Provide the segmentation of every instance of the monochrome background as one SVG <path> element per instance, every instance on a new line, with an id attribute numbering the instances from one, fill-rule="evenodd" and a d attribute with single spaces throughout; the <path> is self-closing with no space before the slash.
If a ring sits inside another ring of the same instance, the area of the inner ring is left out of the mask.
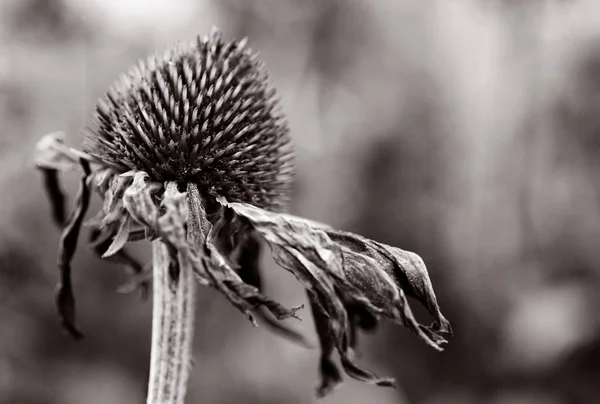
<path id="1" fill-rule="evenodd" d="M 219 27 L 227 38 L 249 37 L 249 45 L 260 53 L 279 92 L 297 152 L 297 183 L 291 212 L 421 254 L 427 265 L 442 309 L 456 332 L 443 354 L 435 352 L 402 327 L 385 324 L 376 335 L 362 337 L 362 362 L 379 374 L 397 377 L 398 390 L 377 388 L 349 380 L 324 403 L 507 404 L 600 403 L 600 67 L 600 2 L 593 0 L 303 0 L 0 0 L 0 403 L 33 404 L 143 404 L 149 360 L 151 304 L 114 291 L 128 278 L 120 269 L 95 259 L 85 247 L 79 250 L 73 266 L 79 319 L 88 338 L 77 344 L 61 331 L 51 297 L 57 277 L 55 264 L 59 233 L 52 222 L 39 175 L 30 158 L 36 142 L 45 133 L 63 129 L 70 144 L 80 145 L 79 135 L 98 97 L 129 66 L 152 51 Z M 212 289 L 199 290 L 194 366 L 187 403 L 315 403 L 314 388 L 318 382 L 318 349 L 307 350 L 252 325 Z M 264 257 L 268 294 L 289 305 L 306 302 L 299 283 Z M 316 342 L 309 309 L 302 310 L 303 322 L 290 323 Z M 65 186 L 73 196 L 78 175 L 69 174 Z M 139 259 L 150 260 L 148 245 L 134 250 Z"/>

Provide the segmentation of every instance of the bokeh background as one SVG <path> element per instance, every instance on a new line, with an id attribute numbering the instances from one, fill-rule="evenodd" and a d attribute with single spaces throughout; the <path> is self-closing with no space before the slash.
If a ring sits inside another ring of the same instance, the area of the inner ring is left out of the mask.
<path id="1" fill-rule="evenodd" d="M 30 163 L 34 143 L 45 133 L 63 129 L 74 146 L 97 97 L 133 62 L 154 50 L 219 26 L 227 38 L 248 36 L 252 48 L 260 52 L 279 90 L 297 151 L 298 179 L 292 212 L 419 253 L 426 261 L 442 308 L 457 334 L 442 354 L 433 351 L 400 326 L 384 325 L 378 334 L 362 338 L 362 362 L 381 374 L 398 378 L 397 391 L 348 382 L 324 403 L 507 404 L 600 403 L 600 71 L 600 1 L 465 0 L 0 0 L 0 403 L 33 404 L 144 403 L 149 356 L 151 304 L 114 291 L 128 278 L 119 268 L 98 261 L 83 247 L 75 260 L 75 283 L 80 321 L 88 339 L 76 344 L 60 330 L 52 302 L 58 232 L 53 226 L 38 174 Z M 318 377 L 318 349 L 307 350 L 251 325 L 216 292 L 203 288 L 198 306 L 194 368 L 187 403 L 313 403 Z M 289 305 L 306 300 L 295 280 L 264 257 L 268 293 Z M 316 342 L 309 310 L 304 311 L 305 322 L 292 324 Z M 67 175 L 66 187 L 73 196 L 78 178 Z M 148 247 L 137 247 L 135 255 L 149 261 Z"/>

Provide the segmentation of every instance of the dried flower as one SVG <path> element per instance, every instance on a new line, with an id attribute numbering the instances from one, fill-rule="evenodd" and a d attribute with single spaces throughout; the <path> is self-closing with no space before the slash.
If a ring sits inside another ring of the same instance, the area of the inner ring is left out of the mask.
<path id="1" fill-rule="evenodd" d="M 285 213 L 293 177 L 292 150 L 285 121 L 279 111 L 263 66 L 243 42 L 225 42 L 216 30 L 209 36 L 183 44 L 140 63 L 99 101 L 94 121 L 86 132 L 83 152 L 65 146 L 61 133 L 49 134 L 39 142 L 35 161 L 43 173 L 55 223 L 64 228 L 59 249 L 60 280 L 57 293 L 57 305 L 63 325 L 74 337 L 82 336 L 75 322 L 75 305 L 70 276 L 70 266 L 92 189 L 104 199 L 101 212 L 87 223 L 91 228 L 90 240 L 97 255 L 124 265 L 134 274 L 132 284 L 145 292 L 150 278 L 153 282 L 154 317 L 151 369 L 148 403 L 183 403 L 190 364 L 195 288 L 196 282 L 217 289 L 254 323 L 253 313 L 278 332 L 301 343 L 307 343 L 301 335 L 277 321 L 296 316 L 300 306 L 288 309 L 263 294 L 259 260 L 261 241 L 269 245 L 278 264 L 295 275 L 307 291 L 322 350 L 320 397 L 328 394 L 343 378 L 331 355 L 338 351 L 343 369 L 350 377 L 377 385 L 393 386 L 393 379 L 379 377 L 357 365 L 354 355 L 357 330 L 373 330 L 381 316 L 404 325 L 437 350 L 445 341 L 440 334 L 450 332 L 449 322 L 441 314 L 423 261 L 418 255 Z M 71 215 L 67 220 L 57 172 L 81 168 L 83 175 Z M 151 277 L 126 251 L 126 243 L 141 240 L 153 241 L 153 269 Z M 429 328 L 417 323 L 406 297 L 414 297 L 428 309 L 435 321 Z"/>

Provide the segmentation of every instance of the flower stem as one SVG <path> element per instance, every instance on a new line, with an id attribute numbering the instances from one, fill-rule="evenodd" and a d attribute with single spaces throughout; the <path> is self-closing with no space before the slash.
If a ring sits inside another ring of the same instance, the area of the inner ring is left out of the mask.
<path id="1" fill-rule="evenodd" d="M 179 266 L 179 276 L 172 276 L 170 268 L 174 263 L 166 245 L 160 240 L 155 240 L 152 245 L 153 249 L 153 314 L 151 360 L 147 404 L 183 404 L 185 397 L 192 359 L 192 345 L 194 329 L 196 285 L 192 269 L 188 266 Z"/>

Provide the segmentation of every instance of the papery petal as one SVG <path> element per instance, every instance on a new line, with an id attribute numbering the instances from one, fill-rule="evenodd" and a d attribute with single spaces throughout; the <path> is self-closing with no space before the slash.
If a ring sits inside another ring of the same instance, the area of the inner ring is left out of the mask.
<path id="1" fill-rule="evenodd" d="M 54 132 L 44 136 L 37 142 L 34 157 L 34 161 L 37 167 L 41 169 L 50 169 L 62 171 L 73 170 L 79 169 L 80 165 L 79 160 L 82 155 L 77 155 L 75 150 L 68 147 L 64 144 L 64 140 L 65 136 L 63 132 Z"/>
<path id="2" fill-rule="evenodd" d="M 76 338 L 80 338 L 84 336 L 75 325 L 75 301 L 72 288 L 71 277 L 71 268 L 70 264 L 75 252 L 82 222 L 89 205 L 90 195 L 90 190 L 91 170 L 88 162 L 81 158 L 81 165 L 84 172 L 81 178 L 79 192 L 75 199 L 73 210 L 71 215 L 63 231 L 60 241 L 57 266 L 58 265 L 60 272 L 60 280 L 57 287 L 56 297 L 56 301 L 59 313 L 61 317 L 62 323 L 66 330 Z"/>
<path id="3" fill-rule="evenodd" d="M 206 286 L 210 285 L 210 280 L 204 269 L 203 264 L 189 244 L 186 229 L 186 224 L 189 214 L 189 210 L 186 201 L 185 194 L 178 191 L 174 183 L 168 184 L 163 197 L 162 204 L 164 208 L 164 214 L 158 218 L 158 233 L 167 246 L 171 246 L 177 253 L 177 257 L 180 267 L 191 267 L 196 275 L 196 278 L 199 283 Z"/>
<path id="4" fill-rule="evenodd" d="M 240 277 L 231 267 L 228 261 L 217 248 L 218 240 L 218 236 L 222 230 L 228 228 L 227 224 L 234 216 L 226 217 L 222 215 L 215 222 L 215 226 L 209 226 L 209 231 L 206 235 L 204 258 L 208 259 L 206 265 L 208 271 L 212 271 L 214 276 L 225 282 L 228 288 L 233 291 L 241 298 L 248 310 L 253 311 L 262 306 L 271 312 L 279 321 L 290 317 L 296 317 L 296 312 L 304 306 L 298 306 L 291 309 L 287 309 L 280 304 L 262 294 L 256 287 L 246 284 Z"/>
<path id="5" fill-rule="evenodd" d="M 97 191 L 102 195 L 103 201 L 103 205 L 102 209 L 97 216 L 86 222 L 87 226 L 96 226 L 102 228 L 110 227 L 116 223 L 120 224 L 123 217 L 127 215 L 127 211 L 124 206 L 123 201 L 123 197 L 125 192 L 132 183 L 132 178 L 123 176 L 111 170 L 102 173 L 96 177 Z"/>
<path id="6" fill-rule="evenodd" d="M 445 333 L 452 335 L 452 329 L 449 322 L 441 313 L 433 288 L 432 284 L 423 261 L 417 254 L 402 250 L 398 248 L 375 242 L 380 248 L 380 252 L 384 253 L 395 262 L 394 273 L 401 287 L 405 291 L 408 296 L 413 297 L 421 302 L 425 306 L 436 321 L 433 327 L 433 331 Z"/>
<path id="7" fill-rule="evenodd" d="M 179 192 L 173 184 L 168 184 L 162 202 L 165 211 L 158 220 L 158 230 L 166 245 L 171 245 L 178 254 L 178 259 L 181 265 L 191 265 L 200 281 L 208 284 L 223 293 L 234 306 L 244 313 L 254 322 L 250 312 L 263 305 L 279 319 L 292 317 L 300 307 L 287 309 L 271 299 L 261 294 L 258 289 L 250 285 L 245 284 L 214 245 L 213 227 L 208 219 L 197 190 L 192 188 L 192 197 Z M 185 224 L 189 225 L 187 231 L 191 236 L 186 235 Z M 186 201 L 189 205 L 190 220 L 188 220 L 188 208 Z"/>
<path id="8" fill-rule="evenodd" d="M 61 228 L 65 226 L 66 218 L 66 211 L 65 204 L 66 198 L 60 184 L 58 172 L 65 170 L 73 170 L 79 168 L 79 159 L 68 153 L 68 149 L 64 144 L 64 134 L 61 132 L 56 132 L 44 136 L 36 145 L 36 149 L 34 159 L 36 166 L 42 173 L 46 192 L 50 202 L 52 210 L 52 216 L 56 224 Z"/>
<path id="9" fill-rule="evenodd" d="M 149 283 L 151 276 L 151 271 L 145 270 L 142 264 L 137 261 L 125 248 L 121 248 L 119 251 L 105 259 L 116 264 L 122 265 L 128 272 L 132 278 L 124 285 L 119 288 L 119 292 L 126 293 L 135 290 L 139 290 L 140 296 L 143 300 L 147 298 L 149 291 Z M 97 228 L 91 228 L 89 241 L 93 248 L 93 250 L 97 256 L 102 258 L 112 242 L 112 238 L 99 239 L 103 233 Z"/>
<path id="10" fill-rule="evenodd" d="M 435 333 L 451 333 L 450 325 L 441 312 L 428 274 L 425 265 L 422 260 L 417 254 L 370 240 L 356 234 L 330 229 L 325 229 L 330 238 L 341 246 L 346 265 L 346 274 L 353 284 L 360 285 L 368 285 L 370 290 L 369 297 L 377 306 L 383 308 L 385 316 L 396 321 L 402 321 L 407 327 L 420 336 L 431 345 L 437 348 L 439 344 L 446 341 Z M 426 307 L 435 320 L 434 325 L 431 330 L 426 329 L 417 322 L 409 306 L 406 295 L 412 296 Z M 378 268 L 379 272 L 372 269 Z"/>
<path id="11" fill-rule="evenodd" d="M 271 246 L 275 260 L 279 265 L 293 273 L 308 290 L 322 346 L 321 370 L 323 375 L 323 383 L 319 391 L 324 394 L 332 389 L 339 381 L 330 358 L 331 345 L 335 346 L 340 355 L 345 372 L 353 378 L 371 383 L 389 386 L 393 385 L 391 379 L 382 379 L 356 365 L 352 348 L 355 341 L 355 328 L 361 324 L 373 329 L 377 322 L 377 316 L 383 315 L 406 326 L 437 350 L 445 340 L 436 333 L 449 331 L 449 324 L 440 312 L 425 266 L 417 255 L 392 247 L 384 245 L 351 233 L 341 232 L 324 225 L 287 214 L 272 213 L 247 204 L 233 203 L 220 199 L 220 203 L 232 209 L 238 215 L 248 220 L 256 232 L 262 236 Z M 407 301 L 405 290 L 428 308 L 436 320 L 433 328 L 427 328 L 417 322 Z"/>
<path id="12" fill-rule="evenodd" d="M 240 250 L 238 260 L 238 267 L 237 272 L 244 283 L 251 285 L 261 292 L 263 289 L 263 284 L 262 277 L 259 266 L 259 261 L 261 245 L 254 235 L 251 234 L 239 241 L 240 245 Z M 303 335 L 299 332 L 288 327 L 282 322 L 275 319 L 266 311 L 262 307 L 256 310 L 257 317 L 276 333 L 297 343 L 306 347 L 312 348 L 313 344 Z"/>
<path id="13" fill-rule="evenodd" d="M 309 291 L 308 295 L 315 325 L 321 348 L 320 367 L 321 384 L 317 389 L 317 397 L 322 398 L 330 393 L 344 381 L 339 368 L 332 358 L 334 352 L 337 347 L 336 341 L 329 324 L 329 320 L 326 314 L 320 308 L 314 296 Z"/>
<path id="14" fill-rule="evenodd" d="M 107 249 L 102 256 L 102 258 L 107 258 L 114 255 L 124 247 L 128 240 L 130 223 L 131 220 L 129 216 L 125 216 L 121 221 L 119 228 L 110 245 Z"/>
<path id="15" fill-rule="evenodd" d="M 61 228 L 66 224 L 66 207 L 65 209 L 66 197 L 60 185 L 58 170 L 42 168 L 40 170 L 42 173 L 44 181 L 44 186 L 51 206 L 53 219 L 57 226 Z"/>
<path id="16" fill-rule="evenodd" d="M 349 376 L 368 383 L 383 386 L 394 387 L 393 379 L 379 377 L 375 374 L 358 366 L 355 362 L 354 355 L 350 342 L 351 333 L 348 315 L 342 299 L 337 290 L 334 280 L 324 271 L 318 267 L 296 250 L 276 245 L 272 245 L 275 260 L 277 264 L 295 274 L 301 281 L 306 276 L 308 280 L 307 288 L 309 295 L 317 332 L 319 336 L 322 351 L 321 362 L 321 371 L 324 378 L 321 386 L 318 390 L 318 394 L 325 394 L 332 390 L 338 382 L 335 377 L 335 373 L 331 369 L 335 367 L 337 373 L 337 368 L 331 358 L 331 345 L 336 348 L 341 358 L 344 369 Z"/>
<path id="17" fill-rule="evenodd" d="M 158 209 L 151 193 L 158 191 L 163 185 L 146 180 L 149 178 L 147 173 L 139 171 L 135 174 L 132 184 L 123 192 L 123 205 L 132 218 L 139 223 L 152 229 L 157 229 L 156 221 L 158 217 Z"/>
<path id="18" fill-rule="evenodd" d="M 362 305 L 366 299 L 370 304 L 365 307 L 372 311 L 372 305 L 378 309 L 374 312 L 384 314 L 388 317 L 399 320 L 399 316 L 406 317 L 410 320 L 414 318 L 406 300 L 404 289 L 428 308 L 439 324 L 438 331 L 449 332 L 447 320 L 441 315 L 429 277 L 422 261 L 416 254 L 382 244 L 348 232 L 338 231 L 327 226 L 287 214 L 280 214 L 269 212 L 243 203 L 225 203 L 239 215 L 248 219 L 254 227 L 270 244 L 297 250 L 324 271 L 332 274 L 337 282 L 341 279 L 347 280 L 341 286 L 349 289 L 342 291 L 355 302 Z M 418 327 L 413 324 L 406 324 L 420 335 Z M 330 261 L 323 260 L 328 254 L 322 250 L 330 250 Z"/>

